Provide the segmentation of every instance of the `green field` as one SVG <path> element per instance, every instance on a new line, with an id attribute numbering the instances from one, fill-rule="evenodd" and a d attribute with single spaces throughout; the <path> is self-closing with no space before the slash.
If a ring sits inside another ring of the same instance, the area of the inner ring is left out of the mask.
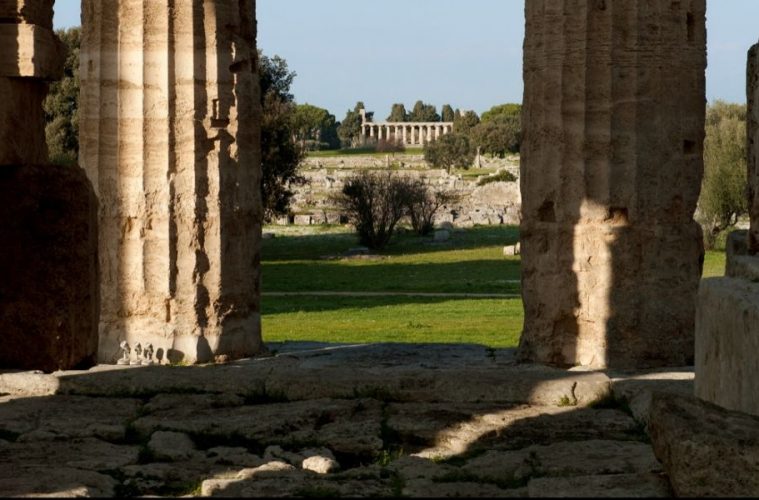
<path id="1" fill-rule="evenodd" d="M 475 343 L 495 347 L 516 346 L 522 327 L 522 304 L 519 295 L 520 257 L 503 257 L 502 247 L 518 241 L 518 228 L 505 226 L 489 226 L 454 232 L 449 242 L 440 243 L 408 233 L 401 235 L 380 255 L 369 258 L 340 258 L 340 254 L 359 244 L 350 230 L 342 227 L 271 227 L 264 230 L 277 233 L 277 238 L 263 241 L 263 327 L 265 341 L 301 340 L 335 342 L 398 342 Z M 724 252 L 708 252 L 704 264 L 704 276 L 718 276 L 724 274 Z M 452 294 L 456 296 L 397 296 L 398 293 L 427 294 Z M 313 296 L 313 292 L 341 292 L 342 296 Z M 498 298 L 467 297 L 466 294 L 498 294 Z M 359 292 L 386 293 L 390 295 L 350 296 Z M 279 295 L 287 293 L 301 293 L 296 296 Z"/>

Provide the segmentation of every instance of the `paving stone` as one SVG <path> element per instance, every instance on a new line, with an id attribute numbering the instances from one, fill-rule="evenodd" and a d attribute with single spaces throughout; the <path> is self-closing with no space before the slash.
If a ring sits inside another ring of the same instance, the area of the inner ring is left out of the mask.
<path id="1" fill-rule="evenodd" d="M 462 468 L 465 472 L 485 480 L 517 482 L 536 476 L 579 476 L 609 474 L 648 473 L 660 473 L 662 469 L 649 444 L 625 441 L 591 440 L 575 442 L 561 442 L 548 445 L 537 445 L 514 451 L 489 451 L 468 461 Z"/>
<path id="2" fill-rule="evenodd" d="M 262 458 L 249 452 L 246 448 L 240 447 L 214 447 L 206 451 L 206 459 L 214 463 L 221 465 L 231 465 L 249 467 L 258 467 L 265 463 Z"/>
<path id="3" fill-rule="evenodd" d="M 21 441 L 31 441 L 91 437 L 96 437 L 111 441 L 118 441 L 124 439 L 128 423 L 137 417 L 142 402 L 134 399 L 100 398 L 90 398 L 74 396 L 51 396 L 32 398 L 5 398 L 0 404 L 0 431 L 19 435 Z"/>
<path id="4" fill-rule="evenodd" d="M 17 468 L 13 474 L 6 475 L 0 465 L 0 490 L 5 497 L 40 497 L 44 496 L 53 497 L 113 497 L 116 481 L 108 475 L 73 468 L 51 466 L 43 469 L 39 467 L 31 468 Z"/>
<path id="5" fill-rule="evenodd" d="M 427 498 L 463 497 L 482 498 L 504 498 L 527 497 L 527 488 L 509 489 L 504 489 L 492 484 L 472 482 L 436 482 L 425 479 L 413 479 L 404 485 L 402 492 L 404 496 Z"/>
<path id="6" fill-rule="evenodd" d="M 151 398 L 144 407 L 143 412 L 147 414 L 162 411 L 170 410 L 174 408 L 185 406 L 198 410 L 205 409 L 221 408 L 243 406 L 246 400 L 241 396 L 234 394 L 221 393 L 223 394 L 160 394 Z"/>
<path id="7" fill-rule="evenodd" d="M 656 392 L 664 392 L 676 394 L 690 395 L 694 393 L 694 372 L 692 367 L 686 368 L 659 370 L 629 375 L 619 374 L 611 374 L 612 390 L 615 399 L 626 402 L 636 420 L 645 425 L 648 425 L 652 394 Z"/>
<path id="8" fill-rule="evenodd" d="M 380 451 L 383 445 L 380 435 L 381 431 L 382 409 L 380 402 L 372 400 L 330 400 L 326 399 L 239 407 L 196 410 L 192 408 L 183 407 L 157 412 L 135 421 L 133 425 L 141 435 L 147 436 L 158 430 L 172 431 L 218 439 L 227 443 L 235 438 L 254 442 L 260 445 L 279 445 L 289 447 L 302 447 L 303 443 L 326 446 L 338 453 L 362 456 L 372 456 Z"/>
<path id="9" fill-rule="evenodd" d="M 153 433 L 147 445 L 147 447 L 156 461 L 169 461 L 173 462 L 187 460 L 197 454 L 195 445 L 191 438 L 186 434 L 176 432 L 158 431 Z"/>
<path id="10" fill-rule="evenodd" d="M 458 468 L 451 465 L 438 463 L 426 458 L 415 456 L 404 456 L 389 464 L 388 469 L 392 471 L 405 481 L 420 479 L 435 480 L 447 476 L 451 476 L 457 472 Z"/>
<path id="11" fill-rule="evenodd" d="M 529 481 L 528 490 L 530 497 L 563 497 L 606 498 L 610 497 L 623 498 L 633 498 L 670 497 L 669 483 L 663 475 L 651 474 L 615 474 L 612 475 L 564 477 L 536 478 Z"/>
<path id="12" fill-rule="evenodd" d="M 487 404 L 444 403 L 401 403 L 389 405 L 387 426 L 398 435 L 407 451 L 430 457 L 447 457 L 479 449 L 514 449 L 534 444 L 551 443 L 570 435 L 573 440 L 590 439 L 637 439 L 641 436 L 639 426 L 630 416 L 618 410 L 569 407 L 530 406 L 523 405 L 501 407 Z"/>
<path id="13" fill-rule="evenodd" d="M 137 446 L 117 445 L 91 438 L 83 439 L 70 439 L 59 441 L 42 441 L 31 443 L 11 443 L 0 448 L 0 477 L 12 477 L 15 469 L 49 467 L 53 468 L 62 466 L 79 469 L 96 471 L 109 470 L 136 463 L 138 459 L 139 450 Z"/>
<path id="14" fill-rule="evenodd" d="M 739 412 L 730 411 L 690 396 L 656 393 L 653 397 L 649 430 L 656 455 L 661 459 L 670 478 L 675 495 L 690 497 L 717 496 L 733 497 L 742 496 L 759 497 L 759 418 Z"/>

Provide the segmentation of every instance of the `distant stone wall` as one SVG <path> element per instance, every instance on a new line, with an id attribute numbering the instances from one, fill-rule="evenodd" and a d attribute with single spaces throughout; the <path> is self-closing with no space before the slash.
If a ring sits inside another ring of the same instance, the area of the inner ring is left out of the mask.
<path id="1" fill-rule="evenodd" d="M 292 216 L 279 218 L 276 223 L 301 225 L 320 224 L 335 224 L 347 222 L 345 218 L 331 200 L 331 196 L 340 192 L 346 180 L 362 169 L 374 169 L 385 168 L 389 165 L 397 169 L 399 175 L 423 179 L 435 190 L 453 191 L 460 195 L 459 201 L 440 210 L 435 223 L 450 222 L 459 227 L 500 224 L 518 225 L 520 220 L 521 197 L 518 182 L 494 182 L 481 186 L 477 185 L 478 180 L 485 177 L 495 168 L 498 172 L 506 170 L 518 177 L 519 171 L 518 160 L 514 158 L 502 159 L 482 158 L 481 167 L 489 169 L 480 176 L 471 178 L 448 174 L 445 170 L 429 168 L 422 155 L 401 155 L 384 158 L 368 155 L 307 159 L 301 174 L 308 180 L 305 185 L 296 187 L 292 205 Z"/>

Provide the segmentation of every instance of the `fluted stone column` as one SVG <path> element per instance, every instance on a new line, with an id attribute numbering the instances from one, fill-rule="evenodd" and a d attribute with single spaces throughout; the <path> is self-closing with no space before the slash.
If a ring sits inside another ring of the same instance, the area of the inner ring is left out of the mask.
<path id="1" fill-rule="evenodd" d="M 406 145 L 408 144 L 407 130 L 407 126 L 403 125 L 402 130 L 403 144 Z"/>
<path id="2" fill-rule="evenodd" d="M 519 353 L 523 359 L 558 365 L 637 367 L 690 364 L 693 360 L 695 300 L 703 258 L 702 234 L 693 218 L 701 184 L 705 104 L 705 0 L 684 0 L 676 2 L 630 2 L 626 0 L 531 0 L 526 3 L 526 36 L 524 50 L 524 140 L 521 153 L 522 225 L 522 275 L 525 321 Z"/>
<path id="3" fill-rule="evenodd" d="M 153 345 L 164 361 L 206 362 L 222 356 L 236 358 L 256 354 L 262 349 L 260 327 L 260 237 L 262 214 L 260 195 L 260 115 L 255 60 L 255 0 L 150 0 L 83 0 L 83 33 L 81 55 L 81 160 L 100 198 L 102 293 L 100 360 L 107 363 L 119 355 L 119 341 Z"/>

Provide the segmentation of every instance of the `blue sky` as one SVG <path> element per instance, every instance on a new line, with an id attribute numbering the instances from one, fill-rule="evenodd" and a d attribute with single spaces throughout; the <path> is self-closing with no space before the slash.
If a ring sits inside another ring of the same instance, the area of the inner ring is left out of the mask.
<path id="1" fill-rule="evenodd" d="M 418 98 L 441 107 L 446 102 L 463 109 L 473 109 L 480 113 L 499 103 L 520 102 L 522 97 L 521 58 L 523 34 L 523 0 L 258 0 L 259 46 L 268 55 L 280 54 L 298 75 L 292 88 L 297 100 L 327 108 L 340 119 L 359 99 L 384 119 L 393 102 L 404 102 L 409 109 Z M 709 60 L 707 72 L 707 98 L 745 102 L 745 63 L 747 49 L 759 39 L 759 0 L 710 0 L 707 20 Z M 79 0 L 56 0 L 56 27 L 79 25 Z"/>

